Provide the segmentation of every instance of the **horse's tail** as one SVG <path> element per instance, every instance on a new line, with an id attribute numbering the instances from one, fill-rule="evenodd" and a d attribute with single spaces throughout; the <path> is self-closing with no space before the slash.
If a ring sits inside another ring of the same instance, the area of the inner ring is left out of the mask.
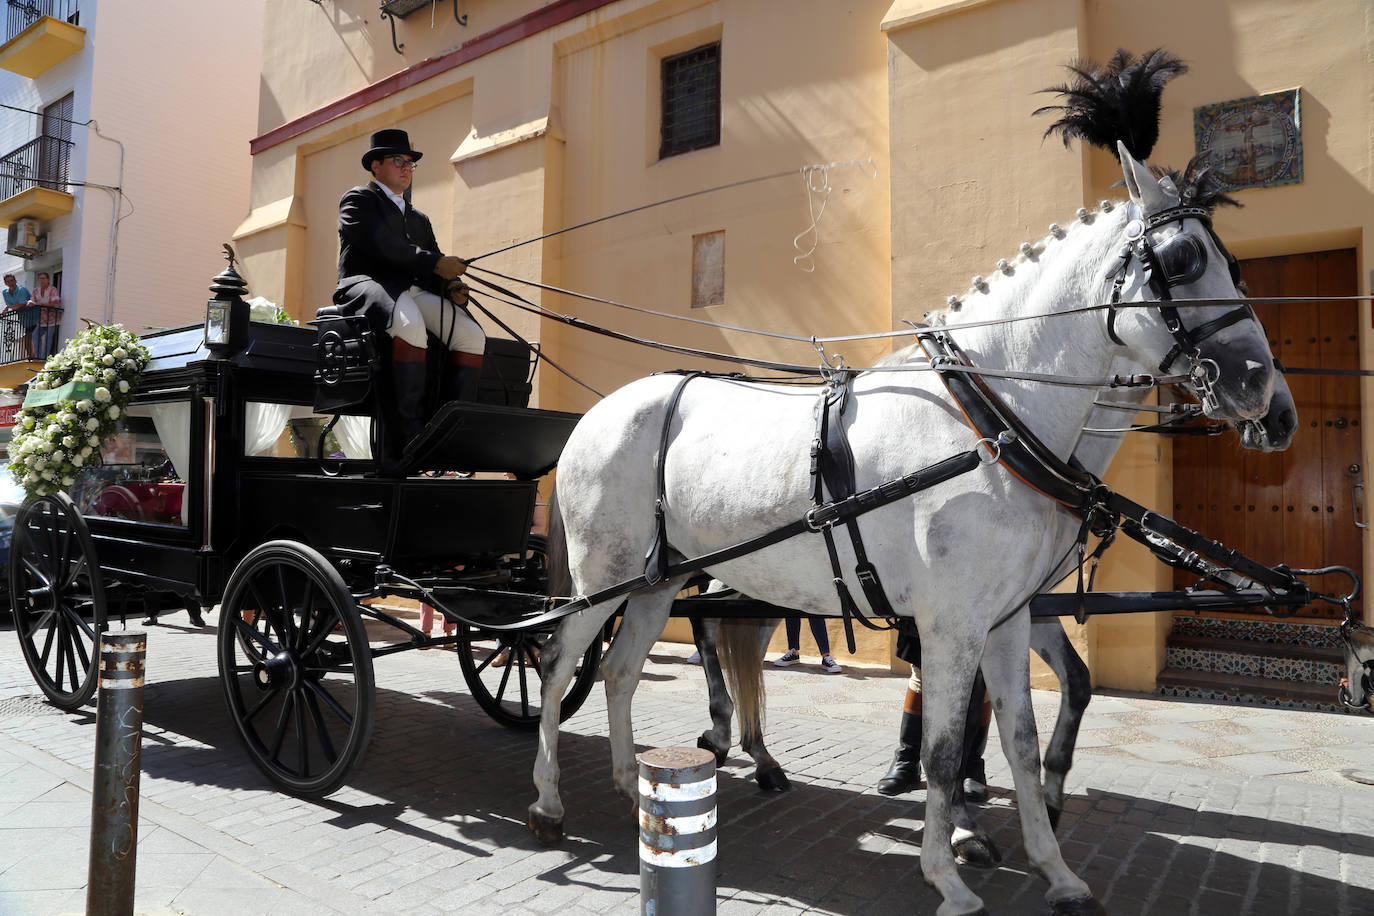
<path id="1" fill-rule="evenodd" d="M 550 500 L 546 564 L 548 595 L 553 596 L 571 596 L 573 589 L 569 565 L 566 534 L 555 487 Z"/>
<path id="2" fill-rule="evenodd" d="M 718 646 L 720 662 L 735 700 L 740 727 L 741 745 L 746 749 L 755 747 L 761 742 L 764 723 L 765 697 L 762 675 L 762 656 L 760 644 L 760 629 L 763 621 L 743 619 L 722 619 Z"/>

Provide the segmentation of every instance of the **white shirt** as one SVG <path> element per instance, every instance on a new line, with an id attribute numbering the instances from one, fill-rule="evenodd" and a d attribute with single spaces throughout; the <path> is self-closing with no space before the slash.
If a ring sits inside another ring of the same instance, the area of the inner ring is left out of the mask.
<path id="1" fill-rule="evenodd" d="M 383 185 L 378 182 L 377 185 L 397 206 L 404 215 L 407 205 L 403 196 L 392 192 L 387 186 Z"/>

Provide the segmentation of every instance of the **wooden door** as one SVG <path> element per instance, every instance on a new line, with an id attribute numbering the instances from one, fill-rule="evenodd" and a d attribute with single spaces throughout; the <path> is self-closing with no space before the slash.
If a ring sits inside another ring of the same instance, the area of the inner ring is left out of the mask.
<path id="1" fill-rule="evenodd" d="M 1241 449 L 1235 433 L 1209 438 L 1178 437 L 1174 443 L 1175 520 L 1262 563 L 1305 568 L 1342 564 L 1362 574 L 1363 537 L 1355 522 L 1364 522 L 1362 504 L 1356 517 L 1356 486 L 1365 480 L 1360 441 L 1360 379 L 1348 376 L 1287 376 L 1296 403 L 1299 428 L 1288 451 L 1266 454 Z M 1255 306 L 1274 352 L 1286 366 L 1359 369 L 1357 302 L 1307 303 Z M 1354 249 L 1242 261 L 1244 278 L 1254 296 L 1350 296 L 1359 293 Z M 1344 590 L 1345 581 L 1337 575 L 1315 580 L 1315 588 L 1328 591 Z M 1336 617 L 1337 609 L 1319 603 L 1302 612 L 1308 616 Z M 1192 585 L 1192 577 L 1176 573 L 1177 587 Z"/>

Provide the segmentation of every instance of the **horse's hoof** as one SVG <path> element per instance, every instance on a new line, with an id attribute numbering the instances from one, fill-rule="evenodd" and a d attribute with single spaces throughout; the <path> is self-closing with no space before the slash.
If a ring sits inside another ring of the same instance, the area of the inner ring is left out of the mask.
<path id="1" fill-rule="evenodd" d="M 982 869 L 994 869 L 1001 863 L 1001 854 L 989 836 L 983 835 L 975 835 L 955 842 L 952 846 L 958 861 L 969 866 Z"/>
<path id="2" fill-rule="evenodd" d="M 563 838 L 563 819 L 559 817 L 553 817 L 537 811 L 532 807 L 528 810 L 527 821 L 527 826 L 539 844 L 547 847 L 551 847 L 559 844 Z"/>
<path id="3" fill-rule="evenodd" d="M 756 772 L 755 779 L 762 790 L 774 792 L 783 792 L 791 790 L 790 782 L 784 772 L 779 766 L 768 770 Z"/>
<path id="4" fill-rule="evenodd" d="M 1056 831 L 1062 814 L 1062 808 L 1052 805 L 1047 805 L 1047 812 L 1052 831 Z"/>
<path id="5" fill-rule="evenodd" d="M 710 751 L 714 754 L 716 767 L 720 767 L 724 765 L 727 759 L 728 753 L 728 748 L 722 749 L 715 746 L 704 734 L 697 740 L 697 748 Z"/>
<path id="6" fill-rule="evenodd" d="M 1055 916 L 1105 916 L 1106 911 L 1092 895 L 1051 902 L 1051 913 Z"/>

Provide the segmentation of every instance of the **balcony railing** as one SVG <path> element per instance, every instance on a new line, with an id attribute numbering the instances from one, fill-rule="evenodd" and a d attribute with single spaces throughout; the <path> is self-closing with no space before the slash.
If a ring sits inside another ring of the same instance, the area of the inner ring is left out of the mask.
<path id="1" fill-rule="evenodd" d="M 61 347 L 60 326 L 63 309 L 59 307 L 34 306 L 30 307 L 19 306 L 0 313 L 0 365 L 32 360 L 44 361 Z"/>
<path id="2" fill-rule="evenodd" d="M 41 136 L 0 157 L 0 200 L 6 200 L 33 187 L 42 187 L 66 193 L 73 142 L 50 136 Z"/>
<path id="3" fill-rule="evenodd" d="M 79 26 L 79 0 L 7 0 L 7 8 L 5 42 L 9 41 L 38 19 L 45 16 L 61 20 Z"/>

